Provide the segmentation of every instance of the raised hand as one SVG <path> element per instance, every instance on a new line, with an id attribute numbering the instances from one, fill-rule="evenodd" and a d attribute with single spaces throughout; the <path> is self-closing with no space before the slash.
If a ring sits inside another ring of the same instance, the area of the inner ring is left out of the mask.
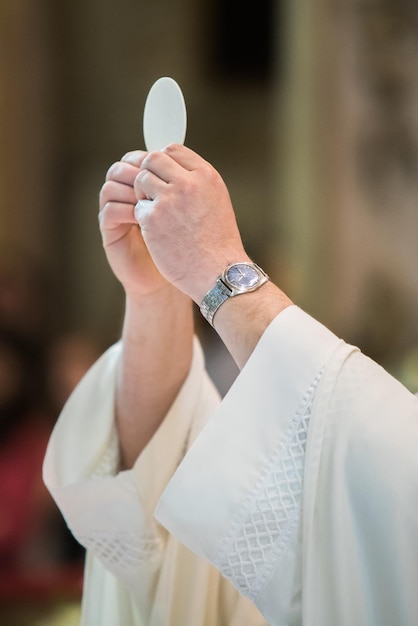
<path id="1" fill-rule="evenodd" d="M 229 263 L 248 260 L 237 225 L 228 190 L 220 175 L 208 162 L 191 150 L 179 144 L 172 144 L 162 151 L 150 153 L 142 159 L 139 171 L 135 179 L 134 188 L 139 201 L 135 210 L 146 245 L 158 269 L 165 278 L 199 303 L 216 279 Z M 145 197 L 153 202 L 141 202 Z"/>
<path id="2" fill-rule="evenodd" d="M 129 152 L 110 167 L 100 193 L 100 202 L 99 223 L 104 247 L 108 261 L 115 275 L 119 279 L 128 295 L 139 296 L 150 294 L 167 285 L 166 281 L 157 269 L 146 247 L 137 221 L 134 214 L 134 209 L 139 197 L 145 197 L 140 191 L 138 197 L 134 192 L 134 182 L 140 170 L 141 165 L 147 153 L 140 150 Z"/>

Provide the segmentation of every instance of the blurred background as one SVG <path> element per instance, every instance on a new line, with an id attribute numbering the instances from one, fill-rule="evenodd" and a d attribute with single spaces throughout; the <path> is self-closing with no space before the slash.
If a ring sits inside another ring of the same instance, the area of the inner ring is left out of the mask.
<path id="1" fill-rule="evenodd" d="M 299 305 L 387 368 L 414 391 L 418 391 L 418 9 L 415 0 L 264 0 L 247 4 L 233 0 L 70 0 L 0 0 L 0 607 L 0 622 L 12 625 L 77 624 L 83 553 L 73 542 L 40 480 L 40 467 L 48 435 L 68 394 L 101 351 L 119 338 L 124 294 L 106 264 L 97 227 L 98 194 L 108 166 L 130 149 L 143 148 L 142 111 L 149 88 L 159 76 L 170 75 L 182 86 L 188 110 L 187 145 L 205 157 L 220 171 L 230 190 L 248 252 Z M 206 350 L 209 370 L 224 394 L 237 372 L 215 335 L 196 315 L 197 327 Z"/>

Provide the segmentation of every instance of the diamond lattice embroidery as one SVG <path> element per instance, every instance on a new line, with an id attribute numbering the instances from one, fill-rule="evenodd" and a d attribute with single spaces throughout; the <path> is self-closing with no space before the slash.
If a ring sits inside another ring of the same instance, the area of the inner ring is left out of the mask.
<path id="1" fill-rule="evenodd" d="M 270 460 L 255 490 L 248 499 L 236 522 L 222 543 L 215 564 L 240 592 L 254 600 L 267 580 L 275 562 L 287 545 L 296 538 L 301 511 L 302 501 L 304 463 L 307 435 L 313 400 L 320 378 L 319 374 L 306 393 L 285 436 Z"/>
<path id="2" fill-rule="evenodd" d="M 104 564 L 108 569 L 114 573 L 126 572 L 134 572 L 141 563 L 150 561 L 160 552 L 160 542 L 157 536 L 151 533 L 139 537 L 135 532 L 113 533 L 105 531 L 97 531 L 90 535 L 78 535 L 77 538 L 84 546 L 95 554 Z"/>

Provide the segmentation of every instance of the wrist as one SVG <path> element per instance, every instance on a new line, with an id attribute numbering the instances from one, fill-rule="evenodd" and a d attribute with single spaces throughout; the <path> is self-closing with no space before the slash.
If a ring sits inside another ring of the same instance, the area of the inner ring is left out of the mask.
<path id="1" fill-rule="evenodd" d="M 158 287 L 146 291 L 125 288 L 125 299 L 126 305 L 132 308 L 137 308 L 145 310 L 149 308 L 154 309 L 166 305 L 174 305 L 182 303 L 191 303 L 191 299 L 176 287 L 167 281 L 164 280 Z"/>
<path id="2" fill-rule="evenodd" d="M 220 308 L 215 318 L 214 327 L 236 362 L 239 368 L 243 367 L 266 329 L 276 316 L 293 303 L 275 284 L 269 281 L 256 291 L 246 293 L 239 297 L 228 299 Z"/>

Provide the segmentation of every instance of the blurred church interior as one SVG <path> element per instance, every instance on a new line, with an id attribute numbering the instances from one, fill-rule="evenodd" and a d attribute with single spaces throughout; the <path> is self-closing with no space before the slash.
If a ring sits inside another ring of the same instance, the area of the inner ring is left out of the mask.
<path id="1" fill-rule="evenodd" d="M 106 263 L 97 226 L 98 194 L 108 167 L 130 149 L 143 148 L 142 113 L 147 91 L 159 76 L 172 76 L 182 87 L 188 110 L 187 145 L 215 165 L 228 185 L 247 250 L 296 303 L 387 368 L 414 392 L 418 389 L 418 5 L 411 0 L 262 0 L 248 4 L 232 0 L 118 0 L 2 0 L 0 7 L 0 427 L 0 471 L 11 476 L 0 491 L 0 622 L 18 626 L 77 625 L 83 555 L 40 495 L 40 530 L 37 547 L 44 546 L 43 557 L 11 556 L 7 496 L 16 479 L 10 445 L 20 449 L 14 423 L 30 415 L 29 432 L 39 433 L 38 449 L 32 455 L 38 469 L 46 439 L 67 396 L 100 353 L 118 339 L 123 312 L 123 292 Z M 222 394 L 226 394 L 237 370 L 212 330 L 196 316 L 196 325 L 205 349 L 209 369 Z M 15 503 L 14 515 L 37 516 Z M 22 526 L 20 541 L 28 541 Z"/>

